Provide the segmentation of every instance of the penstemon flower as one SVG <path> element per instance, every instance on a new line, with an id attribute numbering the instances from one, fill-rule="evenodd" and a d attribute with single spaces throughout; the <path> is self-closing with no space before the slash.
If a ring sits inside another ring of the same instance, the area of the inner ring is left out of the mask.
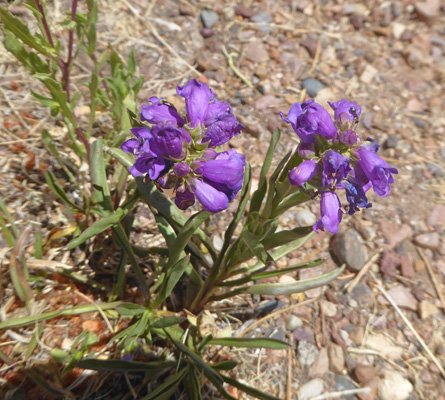
<path id="1" fill-rule="evenodd" d="M 145 174 L 161 188 L 174 190 L 176 206 L 184 210 L 194 204 L 196 197 L 205 210 L 215 213 L 226 209 L 242 186 L 244 173 L 245 157 L 233 150 L 218 153 L 214 148 L 227 142 L 244 128 L 236 119 L 229 104 L 216 99 L 212 90 L 206 84 L 191 79 L 185 86 L 177 86 L 177 93 L 185 99 L 187 115 L 182 118 L 174 107 L 165 100 L 152 96 L 146 105 L 141 106 L 141 120 L 151 126 L 130 129 L 136 138 L 129 139 L 121 145 L 121 149 L 136 156 L 135 164 L 129 170 L 135 177 Z"/>
<path id="2" fill-rule="evenodd" d="M 342 211 L 351 215 L 360 209 L 372 207 L 366 196 L 366 192 L 372 187 L 375 193 L 382 198 L 390 194 L 390 184 L 394 182 L 392 174 L 398 174 L 397 169 L 389 167 L 387 163 L 376 154 L 379 148 L 378 144 L 368 137 L 365 141 L 361 141 L 355 130 L 361 113 L 361 107 L 355 103 L 343 99 L 335 103 L 327 102 L 334 111 L 334 121 L 325 108 L 311 100 L 304 103 L 296 103 L 292 105 L 286 118 L 280 113 L 282 119 L 290 124 L 301 140 L 296 151 L 304 160 L 299 166 L 291 170 L 288 176 L 290 184 L 296 186 L 303 186 L 308 183 L 319 191 L 321 195 L 320 205 L 321 217 L 312 228 L 317 232 L 326 229 L 332 233 L 337 233 L 342 217 Z M 336 189 L 344 189 L 346 193 L 346 198 L 349 204 L 342 208 L 340 201 L 336 193 Z"/>

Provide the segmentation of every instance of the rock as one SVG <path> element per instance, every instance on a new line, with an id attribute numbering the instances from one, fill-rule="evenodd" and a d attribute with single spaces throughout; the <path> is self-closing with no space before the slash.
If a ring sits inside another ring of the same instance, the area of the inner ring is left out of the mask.
<path id="1" fill-rule="evenodd" d="M 404 24 L 396 22 L 393 22 L 392 25 L 392 34 L 395 39 L 399 40 L 406 29 L 406 27 Z"/>
<path id="2" fill-rule="evenodd" d="M 316 51 L 317 45 L 317 41 L 313 39 L 308 38 L 300 41 L 300 45 L 305 48 L 308 52 L 311 58 L 314 58 Z"/>
<path id="3" fill-rule="evenodd" d="M 309 327 L 303 328 L 302 327 L 295 329 L 295 330 L 293 334 L 295 340 L 299 342 L 302 341 L 311 342 L 309 343 L 315 344 L 314 335 L 312 331 Z"/>
<path id="4" fill-rule="evenodd" d="M 394 361 L 400 358 L 403 353 L 403 348 L 393 345 L 388 338 L 382 334 L 377 334 L 373 335 L 368 335 L 365 345 L 369 348 L 377 351 L 382 353 L 386 357 Z"/>
<path id="5" fill-rule="evenodd" d="M 329 368 L 329 363 L 328 350 L 325 348 L 321 348 L 318 355 L 313 364 L 310 368 L 309 371 L 309 376 L 313 377 L 321 375 L 323 375 L 328 372 Z"/>
<path id="6" fill-rule="evenodd" d="M 387 148 L 396 148 L 397 145 L 399 141 L 399 136 L 396 134 L 392 134 L 391 136 L 390 134 L 384 143 L 384 147 Z"/>
<path id="7" fill-rule="evenodd" d="M 315 361 L 319 353 L 318 348 L 313 344 L 306 341 L 299 341 L 297 348 L 297 355 L 298 361 L 301 367 L 310 367 Z"/>
<path id="8" fill-rule="evenodd" d="M 419 312 L 422 319 L 426 319 L 434 315 L 438 312 L 438 308 L 433 304 L 426 300 L 424 300 L 419 303 Z"/>
<path id="9" fill-rule="evenodd" d="M 387 291 L 387 292 L 390 297 L 395 303 L 399 307 L 415 311 L 417 310 L 417 301 L 416 299 L 408 288 L 402 285 L 398 285 Z M 390 304 L 381 294 L 378 298 L 378 301 L 384 304 Z"/>
<path id="10" fill-rule="evenodd" d="M 339 265 L 346 264 L 346 268 L 354 272 L 360 271 L 368 258 L 367 251 L 359 234 L 356 230 L 352 229 L 336 235 L 331 242 L 331 249 L 334 257 Z"/>
<path id="11" fill-rule="evenodd" d="M 349 19 L 354 28 L 359 31 L 363 26 L 364 20 L 364 19 L 363 15 L 357 14 L 352 14 Z"/>
<path id="12" fill-rule="evenodd" d="M 437 232 L 434 232 L 430 233 L 423 234 L 416 236 L 415 240 L 416 244 L 420 246 L 421 247 L 436 250 L 439 248 L 440 241 L 440 237 L 438 233 Z"/>
<path id="13" fill-rule="evenodd" d="M 414 278 L 415 276 L 415 272 L 412 261 L 411 260 L 408 256 L 402 255 L 400 257 L 401 264 L 400 265 L 401 275 L 407 278 Z"/>
<path id="14" fill-rule="evenodd" d="M 321 91 L 324 87 L 323 83 L 316 79 L 312 78 L 308 78 L 304 80 L 303 79 L 302 86 L 307 92 L 310 97 L 315 97 L 319 91 Z"/>
<path id="15" fill-rule="evenodd" d="M 344 353 L 342 347 L 334 343 L 331 343 L 328 348 L 329 363 L 329 367 L 332 372 L 338 373 L 342 373 L 344 368 L 345 368 L 345 362 Z"/>
<path id="16" fill-rule="evenodd" d="M 290 331 L 293 331 L 302 326 L 303 326 L 303 321 L 299 318 L 296 316 L 292 314 L 288 314 L 288 315 L 286 319 L 286 329 Z"/>
<path id="17" fill-rule="evenodd" d="M 395 275 L 397 268 L 401 263 L 399 254 L 398 254 L 393 250 L 385 250 L 382 255 L 380 262 L 380 269 L 383 274 L 388 277 L 392 277 Z"/>
<path id="18" fill-rule="evenodd" d="M 352 390 L 357 388 L 356 384 L 350 380 L 338 374 L 335 374 L 334 381 L 335 379 L 335 387 L 336 391 L 339 391 Z M 344 395 L 343 394 L 342 399 L 353 399 L 354 395 L 352 394 L 350 395 Z"/>
<path id="19" fill-rule="evenodd" d="M 322 311 L 325 316 L 330 318 L 334 317 L 337 313 L 337 306 L 329 301 L 321 300 L 320 302 L 320 306 Z"/>
<path id="20" fill-rule="evenodd" d="M 440 12 L 441 0 L 428 0 L 424 2 L 420 1 L 416 2 L 414 6 L 416 14 L 421 21 L 426 23 L 428 26 L 432 26 L 440 16 Z"/>
<path id="21" fill-rule="evenodd" d="M 179 11 L 180 15 L 187 16 L 192 16 L 192 17 L 196 15 L 194 7 L 188 4 L 180 2 L 179 9 Z"/>
<path id="22" fill-rule="evenodd" d="M 245 18 L 249 18 L 253 17 L 254 13 L 253 9 L 250 8 L 242 5 L 239 5 L 235 7 L 235 14 L 239 16 L 241 16 Z"/>
<path id="23" fill-rule="evenodd" d="M 267 78 L 269 76 L 270 72 L 268 68 L 264 65 L 260 65 L 256 68 L 255 73 L 255 75 L 261 80 L 263 80 Z"/>
<path id="24" fill-rule="evenodd" d="M 249 60 L 255 62 L 261 63 L 262 62 L 267 62 L 270 58 L 268 53 L 265 47 L 262 42 L 256 41 L 255 42 L 251 42 L 246 45 L 245 48 L 245 57 Z"/>
<path id="25" fill-rule="evenodd" d="M 358 365 L 354 370 L 354 374 L 360 384 L 364 384 L 368 382 L 373 379 L 376 373 L 375 368 L 371 365 L 365 365 L 361 364 L 363 365 Z"/>
<path id="26" fill-rule="evenodd" d="M 406 379 L 400 373 L 396 371 L 387 371 L 385 374 L 385 378 L 380 381 L 378 387 L 378 395 L 381 400 L 406 400 L 410 395 L 413 389 L 412 384 Z"/>
<path id="27" fill-rule="evenodd" d="M 380 229 L 387 242 L 391 245 L 395 245 L 411 236 L 412 232 L 412 228 L 408 225 L 404 224 L 400 225 L 395 224 L 385 220 L 381 220 L 379 224 Z"/>
<path id="28" fill-rule="evenodd" d="M 208 28 L 204 28 L 200 30 L 200 34 L 205 38 L 209 38 L 213 36 L 214 35 L 214 31 L 212 29 Z M 199 54 L 198 55 L 199 57 Z"/>
<path id="29" fill-rule="evenodd" d="M 219 19 L 219 15 L 215 12 L 211 10 L 203 10 L 201 13 L 201 20 L 205 28 L 212 28 L 216 23 Z"/>
<path id="30" fill-rule="evenodd" d="M 209 50 L 205 50 L 201 49 L 198 53 L 195 59 L 199 69 L 205 71 L 215 71 L 221 66 L 222 60 L 221 55 L 216 53 L 210 52 Z"/>
<path id="31" fill-rule="evenodd" d="M 255 106 L 257 110 L 262 111 L 267 110 L 272 106 L 277 105 L 281 103 L 280 99 L 272 95 L 264 95 L 266 96 L 262 96 L 255 101 Z"/>
<path id="32" fill-rule="evenodd" d="M 355 344 L 361 345 L 362 342 L 364 337 L 365 330 L 363 326 L 354 326 L 354 328 L 350 331 L 349 336 L 350 340 Z"/>
<path id="33" fill-rule="evenodd" d="M 373 305 L 374 303 L 374 298 L 371 291 L 367 285 L 363 284 L 357 284 L 354 288 L 351 293 L 351 298 L 356 301 L 361 308 L 367 308 Z"/>
<path id="34" fill-rule="evenodd" d="M 408 45 L 402 55 L 405 59 L 406 62 L 411 68 L 416 69 L 420 68 L 424 63 L 425 65 L 427 55 L 423 50 L 418 47 L 414 45 Z"/>
<path id="35" fill-rule="evenodd" d="M 323 385 L 323 381 L 320 379 L 313 379 L 300 387 L 298 400 L 307 400 L 313 397 L 320 395 L 323 391 L 324 387 Z"/>
<path id="36" fill-rule="evenodd" d="M 378 70 L 370 64 L 367 64 L 364 70 L 360 76 L 360 81 L 365 84 L 369 84 L 374 81 L 378 73 Z"/>
<path id="37" fill-rule="evenodd" d="M 307 209 L 300 209 L 302 210 L 298 210 L 295 214 L 295 222 L 296 222 L 298 226 L 302 227 L 306 226 L 310 226 L 314 225 L 317 220 L 317 219 L 316 215 L 309 210 Z"/>

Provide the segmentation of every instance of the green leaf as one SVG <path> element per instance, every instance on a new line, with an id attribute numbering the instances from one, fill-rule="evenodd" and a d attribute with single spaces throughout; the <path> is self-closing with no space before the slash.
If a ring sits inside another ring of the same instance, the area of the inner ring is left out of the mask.
<path id="1" fill-rule="evenodd" d="M 0 331 L 4 329 L 20 327 L 30 325 L 35 323 L 39 321 L 48 320 L 59 316 L 72 315 L 77 315 L 89 312 L 97 312 L 98 307 L 99 308 L 104 311 L 113 309 L 118 306 L 122 302 L 110 302 L 112 303 L 107 303 L 91 305 L 86 305 L 78 306 L 59 311 L 53 311 L 41 314 L 34 316 L 29 316 L 11 319 L 4 321 L 0 323 Z"/>
<path id="2" fill-rule="evenodd" d="M 281 231 L 273 234 L 266 238 L 262 240 L 262 242 L 266 250 L 280 246 L 284 245 L 297 240 L 301 240 L 302 244 L 314 234 L 312 226 L 307 227 L 302 227 L 296 228 L 292 230 Z"/>
<path id="3" fill-rule="evenodd" d="M 270 216 L 270 218 L 275 218 L 282 214 L 282 213 L 290 208 L 308 201 L 311 197 L 300 191 L 297 192 L 292 194 L 283 199 L 278 205 L 278 206 L 274 208 Z"/>
<path id="4" fill-rule="evenodd" d="M 65 192 L 62 188 L 57 182 L 55 177 L 49 170 L 45 170 L 44 175 L 45 173 L 45 178 L 47 183 L 54 193 L 67 205 L 78 211 L 82 211 L 81 208 L 74 203 L 70 200 Z"/>
<path id="5" fill-rule="evenodd" d="M 244 231 L 241 237 L 245 243 L 252 254 L 253 254 L 261 261 L 266 265 L 270 265 L 273 261 L 272 257 L 269 255 L 263 245 L 254 234 L 249 231 Z"/>
<path id="6" fill-rule="evenodd" d="M 97 202 L 104 210 L 111 211 L 113 210 L 111 199 L 110 192 L 107 181 L 105 166 L 105 161 L 103 151 L 103 138 L 99 137 L 92 145 L 91 150 L 91 174 L 94 191 L 95 198 Z"/>
<path id="7" fill-rule="evenodd" d="M 16 239 L 19 237 L 19 233 L 15 223 L 14 219 L 9 212 L 5 204 L 1 198 L 0 201 L 0 210 L 9 223 L 10 224 L 10 228 L 12 232 L 14 239 Z"/>
<path id="8" fill-rule="evenodd" d="M 151 326 L 154 328 L 159 329 L 165 328 L 173 325 L 177 325 L 185 321 L 185 318 L 181 317 L 174 316 L 170 316 L 158 320 L 154 322 Z"/>
<path id="9" fill-rule="evenodd" d="M 275 339 L 265 338 L 245 338 L 229 337 L 227 338 L 214 338 L 209 341 L 208 344 L 213 345 L 227 346 L 232 347 L 255 348 L 287 349 L 290 345 L 283 341 Z"/>
<path id="10" fill-rule="evenodd" d="M 128 316 L 132 316 L 139 315 L 144 313 L 146 309 L 144 306 L 136 304 L 130 303 L 122 303 L 116 307 L 116 311 L 121 315 Z"/>
<path id="11" fill-rule="evenodd" d="M 247 287 L 243 289 L 243 293 L 267 295 L 287 295 L 304 292 L 310 289 L 326 285 L 342 273 L 345 267 L 343 266 L 325 274 L 312 278 L 291 283 L 260 284 Z"/>
<path id="12" fill-rule="evenodd" d="M 88 14 L 88 23 L 87 21 L 88 26 L 86 34 L 88 42 L 88 54 L 93 57 L 96 47 L 96 29 L 98 14 L 98 8 L 97 1 L 93 1 L 88 4 L 89 13 Z"/>
<path id="13" fill-rule="evenodd" d="M 93 237 L 98 235 L 108 229 L 116 225 L 125 217 L 126 213 L 123 209 L 118 208 L 115 213 L 107 216 L 96 221 L 89 227 L 67 245 L 67 249 L 71 250 L 83 243 L 87 240 Z"/>
<path id="14" fill-rule="evenodd" d="M 202 400 L 201 391 L 201 385 L 197 375 L 196 370 L 192 364 L 189 364 L 189 371 L 183 380 L 184 389 L 186 393 L 188 399 L 198 400 Z"/>
<path id="15" fill-rule="evenodd" d="M 169 400 L 176 390 L 179 384 L 184 378 L 189 371 L 191 369 L 187 366 L 180 371 L 173 374 L 167 381 L 160 385 L 153 391 L 149 395 L 142 398 L 142 400 Z"/>
<path id="16" fill-rule="evenodd" d="M 42 36 L 36 33 L 32 34 L 29 30 L 27 25 L 22 22 L 22 21 L 11 14 L 8 10 L 1 6 L 0 7 L 0 18 L 3 22 L 4 28 L 11 32 L 14 36 L 21 40 L 22 42 L 31 47 L 37 51 L 49 57 L 56 55 L 56 52 Z"/>
<path id="17" fill-rule="evenodd" d="M 252 396 L 261 400 L 280 400 L 280 399 L 274 396 L 265 393 L 259 390 L 243 384 L 236 380 L 222 374 L 219 374 L 226 383 L 235 387 Z"/>
<path id="18" fill-rule="evenodd" d="M 169 267 L 177 263 L 183 251 L 187 245 L 190 240 L 192 236 L 199 227 L 211 214 L 210 212 L 206 211 L 200 211 L 192 216 L 185 224 L 179 233 L 173 244 L 170 248 L 170 252 L 168 264 Z"/>
<path id="19" fill-rule="evenodd" d="M 214 371 L 200 356 L 190 349 L 185 345 L 179 341 L 172 338 L 171 339 L 174 345 L 183 353 L 187 356 L 194 362 L 196 366 L 203 370 L 204 373 L 208 378 L 218 389 L 222 389 L 223 382 L 219 374 Z"/>
<path id="20" fill-rule="evenodd" d="M 258 188 L 252 196 L 250 207 L 250 212 L 259 211 L 263 200 L 267 190 L 267 182 L 266 177 L 269 170 L 276 147 L 280 138 L 280 132 L 277 128 L 273 133 L 269 147 L 261 170 L 259 179 Z"/>
<path id="21" fill-rule="evenodd" d="M 223 361 L 219 363 L 211 364 L 210 365 L 213 369 L 218 370 L 230 371 L 231 370 L 235 368 L 238 364 L 237 362 L 229 360 L 225 361 Z"/>
<path id="22" fill-rule="evenodd" d="M 168 368 L 174 367 L 176 363 L 172 361 L 165 361 L 143 362 L 136 361 L 116 360 L 87 359 L 78 362 L 77 366 L 81 368 L 94 370 L 99 371 L 124 372 L 137 371 L 154 372 L 158 372 Z"/>

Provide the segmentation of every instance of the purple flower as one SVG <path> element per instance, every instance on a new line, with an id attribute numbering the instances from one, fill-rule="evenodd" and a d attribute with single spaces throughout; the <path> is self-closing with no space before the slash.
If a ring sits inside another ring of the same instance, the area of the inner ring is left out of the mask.
<path id="1" fill-rule="evenodd" d="M 356 143 L 357 143 L 358 139 L 357 135 L 355 131 L 349 129 L 341 133 L 340 139 L 341 143 L 347 146 L 351 146 Z"/>
<path id="2" fill-rule="evenodd" d="M 300 142 L 297 148 L 297 151 L 300 156 L 304 159 L 311 159 L 315 154 L 314 143 Z"/>
<path id="3" fill-rule="evenodd" d="M 184 210 L 191 206 L 195 203 L 195 197 L 193 193 L 188 189 L 184 188 L 183 190 L 178 190 L 176 191 L 175 202 L 176 205 L 179 209 Z"/>
<path id="4" fill-rule="evenodd" d="M 200 174 L 209 181 L 225 185 L 229 189 L 241 188 L 244 175 L 245 157 L 233 150 L 222 152 L 217 155 L 215 159 L 202 163 L 201 167 L 197 168 L 195 172 Z"/>
<path id="5" fill-rule="evenodd" d="M 372 182 L 373 189 L 376 194 L 382 197 L 388 196 L 390 192 L 390 184 L 394 182 L 392 174 L 398 174 L 397 169 L 389 167 L 387 163 L 374 153 L 375 152 L 367 148 L 360 148 L 355 151 L 355 155 L 358 159 L 357 162 L 361 169 L 356 170 L 360 173 L 363 172 L 367 179 Z"/>
<path id="6" fill-rule="evenodd" d="M 317 134 L 329 139 L 337 139 L 338 134 L 333 121 L 327 110 L 320 105 L 314 102 L 314 100 L 310 100 L 304 103 L 295 103 L 291 108 L 286 120 L 281 113 L 280 115 L 284 121 L 291 124 L 294 130 L 303 142 L 314 143 L 315 139 L 314 135 Z"/>
<path id="7" fill-rule="evenodd" d="M 196 128 L 200 125 L 207 128 L 202 137 L 202 142 L 210 142 L 209 145 L 213 147 L 221 145 L 235 136 L 245 127 L 240 124 L 232 113 L 232 108 L 228 103 L 217 100 L 214 94 L 208 86 L 195 80 L 191 80 L 183 87 L 177 87 L 177 93 L 185 99 L 187 114 L 192 128 Z"/>
<path id="8" fill-rule="evenodd" d="M 158 147 L 160 152 L 164 157 L 169 158 L 178 159 L 182 159 L 185 153 L 185 149 L 184 148 L 186 144 L 190 143 L 191 139 L 189 133 L 184 129 L 179 129 L 173 126 L 162 126 L 158 125 L 152 127 L 152 133 L 154 140 Z"/>
<path id="9" fill-rule="evenodd" d="M 327 102 L 334 111 L 334 117 L 336 121 L 342 113 L 346 114 L 349 118 L 350 121 L 354 121 L 360 116 L 361 112 L 361 106 L 357 105 L 356 103 L 350 102 L 344 99 L 341 100 L 334 103 L 330 102 Z"/>
<path id="10" fill-rule="evenodd" d="M 365 192 L 364 188 L 362 186 L 356 185 L 347 181 L 345 183 L 346 197 L 349 204 L 348 215 L 352 215 L 361 208 L 369 208 L 373 205 L 368 202 Z"/>
<path id="11" fill-rule="evenodd" d="M 176 176 L 181 178 L 186 176 L 189 174 L 190 170 L 190 168 L 188 164 L 184 162 L 180 162 L 175 165 L 173 169 L 176 175 Z"/>
<path id="12" fill-rule="evenodd" d="M 190 183 L 190 186 L 194 194 L 202 205 L 205 210 L 214 213 L 216 213 L 226 209 L 228 207 L 229 199 L 225 193 L 217 189 L 208 183 L 200 179 L 195 179 L 193 178 Z"/>
<path id="13" fill-rule="evenodd" d="M 163 102 L 157 97 L 151 97 L 148 101 L 149 104 L 141 106 L 141 121 L 146 121 L 151 124 L 157 125 L 158 124 L 164 124 L 169 122 L 181 128 L 184 124 L 184 120 L 180 117 L 175 108 Z"/>
<path id="14" fill-rule="evenodd" d="M 319 167 L 316 161 L 312 160 L 308 160 L 303 162 L 297 167 L 291 170 L 288 175 L 289 181 L 291 185 L 297 186 L 301 186 L 311 179 L 318 173 Z"/>
<path id="15" fill-rule="evenodd" d="M 165 159 L 161 156 L 161 152 L 150 129 L 143 127 L 130 129 L 131 131 L 136 137 L 136 139 L 130 139 L 123 143 L 122 142 L 121 149 L 127 153 L 133 154 L 137 157 L 134 164 L 130 169 L 130 173 L 134 176 L 139 176 L 148 173 L 151 180 L 155 180 L 168 171 L 170 165 L 169 161 Z"/>
<path id="16" fill-rule="evenodd" d="M 321 217 L 316 223 L 313 227 L 313 229 L 317 234 L 319 230 L 325 231 L 325 227 L 330 233 L 337 233 L 339 225 L 342 219 L 341 203 L 340 202 L 337 195 L 333 192 L 329 191 L 321 192 L 320 209 L 321 213 Z"/>
<path id="17" fill-rule="evenodd" d="M 325 155 L 323 161 L 322 185 L 333 189 L 342 182 L 351 170 L 348 160 L 340 154 L 330 149 Z"/>

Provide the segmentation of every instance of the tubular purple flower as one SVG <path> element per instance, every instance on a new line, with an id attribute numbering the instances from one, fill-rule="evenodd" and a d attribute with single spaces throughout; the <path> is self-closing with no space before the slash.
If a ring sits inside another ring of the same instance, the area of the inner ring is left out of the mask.
<path id="1" fill-rule="evenodd" d="M 313 99 L 301 104 L 302 114 L 297 118 L 294 130 L 303 142 L 314 143 L 315 139 L 314 134 L 318 134 L 328 139 L 337 139 L 338 134 L 334 124 L 328 112 L 320 105 L 314 102 Z M 291 118 L 295 118 L 293 114 Z M 298 113 L 298 107 L 296 111 Z"/>
<path id="2" fill-rule="evenodd" d="M 353 102 L 349 102 L 345 99 L 332 103 L 333 102 L 327 102 L 334 111 L 334 117 L 336 121 L 342 113 L 343 113 L 347 114 L 351 122 L 352 121 L 353 121 L 360 116 L 361 112 L 361 106 L 360 106 Z"/>
<path id="3" fill-rule="evenodd" d="M 189 183 L 192 190 L 194 194 L 202 205 L 205 210 L 214 213 L 216 213 L 226 209 L 228 206 L 229 200 L 227 196 L 224 192 L 218 190 L 208 183 L 200 179 L 192 179 Z"/>
<path id="4" fill-rule="evenodd" d="M 151 124 L 164 124 L 169 122 L 181 128 L 184 124 L 184 121 L 173 107 L 163 102 L 158 98 L 154 96 L 149 99 L 147 104 L 141 106 L 141 121 L 146 121 Z"/>
<path id="5" fill-rule="evenodd" d="M 390 192 L 390 184 L 394 182 L 392 174 L 398 174 L 397 169 L 389 167 L 385 161 L 375 154 L 375 152 L 366 148 L 360 148 L 355 151 L 355 156 L 359 159 L 357 161 L 367 179 L 372 182 L 373 189 L 376 194 L 382 197 L 388 196 Z"/>
<path id="6" fill-rule="evenodd" d="M 204 118 L 203 123 L 206 127 L 211 125 L 221 116 L 228 113 L 232 113 L 232 109 L 230 105 L 226 102 L 223 102 L 216 99 L 214 99 L 214 101 L 209 104 Z"/>
<path id="7" fill-rule="evenodd" d="M 321 192 L 320 209 L 321 213 L 321 217 L 316 223 L 313 227 L 313 229 L 317 234 L 319 230 L 325 231 L 325 227 L 330 233 L 337 233 L 339 225 L 342 219 L 341 204 L 338 197 L 335 193 L 330 191 Z"/>
<path id="8" fill-rule="evenodd" d="M 349 203 L 348 215 L 352 215 L 361 208 L 369 208 L 373 205 L 368 202 L 365 192 L 364 188 L 358 185 L 345 181 L 346 198 Z"/>
<path id="9" fill-rule="evenodd" d="M 165 157 L 170 157 L 176 159 L 181 159 L 184 155 L 184 147 L 185 143 L 189 143 L 191 140 L 190 136 L 186 130 L 177 128 L 172 126 L 154 126 L 152 129 L 153 137 L 155 142 L 159 148 L 161 154 Z"/>
<path id="10" fill-rule="evenodd" d="M 333 150 L 329 150 L 325 155 L 323 161 L 322 185 L 331 188 L 329 189 L 334 189 L 337 185 L 341 183 L 351 170 L 348 160 L 340 154 Z"/>
<path id="11" fill-rule="evenodd" d="M 177 89 L 177 93 L 185 99 L 187 114 L 192 127 L 196 127 L 200 124 L 203 124 L 209 106 L 209 102 L 215 98 L 213 91 L 205 84 L 197 81 L 195 79 L 188 81 L 184 87 L 178 86 Z"/>
<path id="12" fill-rule="evenodd" d="M 342 131 L 340 138 L 341 143 L 342 143 L 347 146 L 351 146 L 356 143 L 357 143 L 358 139 L 356 132 L 352 130 L 347 130 L 343 132 Z"/>
<path id="13" fill-rule="evenodd" d="M 289 181 L 291 185 L 296 186 L 302 186 L 316 175 L 319 169 L 317 162 L 313 160 L 308 160 L 303 162 L 297 167 L 291 170 L 288 175 Z"/>
<path id="14" fill-rule="evenodd" d="M 283 121 L 291 124 L 295 132 L 297 131 L 297 121 L 299 116 L 303 114 L 303 111 L 301 105 L 303 104 L 297 102 L 292 105 L 287 116 L 287 118 L 284 118 L 284 114 L 280 111 L 280 116 Z"/>
<path id="15" fill-rule="evenodd" d="M 203 140 L 204 143 L 210 141 L 210 146 L 214 147 L 219 146 L 225 143 L 230 140 L 233 136 L 237 136 L 241 130 L 245 128 L 242 124 L 239 123 L 234 115 L 230 113 L 225 113 L 227 114 L 220 115 L 208 128 L 204 136 Z"/>
<path id="16" fill-rule="evenodd" d="M 188 207 L 192 206 L 195 202 L 195 197 L 194 195 L 189 189 L 185 188 L 184 190 L 180 191 L 181 190 L 176 191 L 175 203 L 178 208 L 182 210 L 186 210 Z"/>
<path id="17" fill-rule="evenodd" d="M 219 153 L 215 159 L 202 163 L 201 167 L 200 167 L 194 171 L 203 175 L 206 179 L 206 180 L 226 185 L 230 189 L 239 188 L 242 184 L 244 175 L 245 159 L 243 156 L 232 149 L 231 151 Z"/>
<path id="18" fill-rule="evenodd" d="M 311 159 L 315 154 L 315 152 L 314 143 L 300 142 L 297 148 L 297 151 L 300 156 L 304 159 Z"/>
<path id="19" fill-rule="evenodd" d="M 175 165 L 173 169 L 177 177 L 184 177 L 188 175 L 190 171 L 190 168 L 187 163 L 183 162 L 182 162 L 175 164 Z"/>

